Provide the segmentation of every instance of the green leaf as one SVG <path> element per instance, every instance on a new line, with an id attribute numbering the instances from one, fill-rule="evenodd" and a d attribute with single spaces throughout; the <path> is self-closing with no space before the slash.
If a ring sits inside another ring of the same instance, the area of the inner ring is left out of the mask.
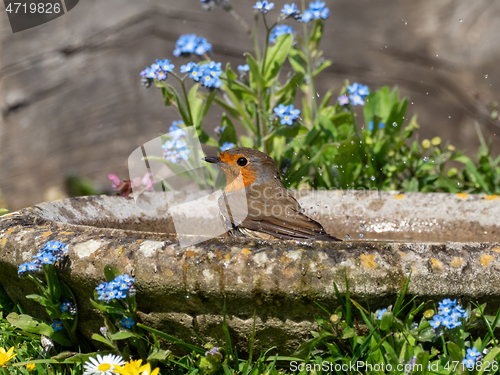
<path id="1" fill-rule="evenodd" d="M 225 84 L 222 89 L 224 90 L 225 94 L 224 98 L 224 102 L 216 98 L 215 101 L 224 108 L 228 107 L 228 112 L 234 117 L 240 120 L 240 124 L 247 130 L 251 130 L 254 134 L 256 132 L 256 128 L 251 118 L 246 110 L 242 104 L 233 91 L 228 88 Z M 233 113 L 236 112 L 236 115 Z"/>
<path id="2" fill-rule="evenodd" d="M 105 344 L 113 349 L 115 349 L 114 345 L 107 339 L 101 335 L 96 333 L 95 332 L 92 336 L 92 339 L 100 342 Z"/>
<path id="3" fill-rule="evenodd" d="M 408 98 L 404 98 L 404 99 L 398 102 L 392 107 L 391 112 L 387 119 L 385 121 L 386 126 L 385 130 L 388 134 L 392 134 L 399 133 L 402 125 L 405 118 L 408 105 Z"/>
<path id="4" fill-rule="evenodd" d="M 149 355 L 148 356 L 147 361 L 149 362 L 153 360 L 161 361 L 165 360 L 170 353 L 171 352 L 166 350 L 160 349 L 153 349 Z"/>
<path id="5" fill-rule="evenodd" d="M 48 336 L 58 343 L 64 346 L 71 346 L 72 344 L 65 336 L 61 331 L 54 331 L 52 327 L 43 321 L 32 317 L 28 315 L 19 315 L 13 312 L 14 313 L 9 314 L 6 318 L 11 324 L 25 331 L 42 335 Z"/>
<path id="6" fill-rule="evenodd" d="M 269 82 L 274 79 L 277 75 L 287 56 L 292 46 L 293 42 L 293 34 L 285 34 L 280 36 L 276 39 L 276 43 L 272 47 L 268 48 L 266 60 L 263 72 L 264 78 Z"/>
<path id="7" fill-rule="evenodd" d="M 234 103 L 229 104 L 220 98 L 216 97 L 214 97 L 214 101 L 225 110 L 233 117 L 237 119 L 241 119 L 242 115 L 239 111 L 241 107 L 237 108 L 238 107 L 231 105 Z"/>
<path id="8" fill-rule="evenodd" d="M 201 123 L 208 113 L 208 112 L 213 101 L 217 93 L 217 90 L 214 90 L 210 92 L 210 93 L 206 98 L 201 117 L 200 121 L 200 125 Z"/>
<path id="9" fill-rule="evenodd" d="M 412 374 L 418 375 L 427 373 L 428 370 L 427 367 L 429 363 L 429 352 L 425 351 L 418 354 L 417 355 L 416 365 L 414 368 L 416 369 Z"/>
<path id="10" fill-rule="evenodd" d="M 209 146 L 216 147 L 218 146 L 218 142 L 207 134 L 204 130 L 200 129 L 198 132 L 199 139 L 201 143 L 206 144 Z"/>
<path id="11" fill-rule="evenodd" d="M 382 331 L 383 330 L 387 330 L 391 327 L 393 320 L 394 317 L 392 312 L 391 311 L 387 311 L 383 313 L 380 327 Z"/>
<path id="12" fill-rule="evenodd" d="M 318 48 L 320 42 L 323 34 L 323 23 L 321 19 L 317 19 L 315 22 L 313 29 L 310 35 L 309 40 L 310 50 L 314 50 Z"/>
<path id="13" fill-rule="evenodd" d="M 458 345 L 453 342 L 448 342 L 447 346 L 448 352 L 452 360 L 455 361 L 461 362 L 463 359 L 462 351 L 461 350 L 458 346 Z"/>
<path id="14" fill-rule="evenodd" d="M 231 82 L 237 79 L 237 74 L 231 69 L 229 61 L 226 65 L 226 71 L 225 71 L 228 81 Z"/>
<path id="15" fill-rule="evenodd" d="M 404 191 L 409 192 L 418 192 L 419 190 L 419 185 L 418 178 L 416 177 L 411 177 L 413 178 L 407 179 L 402 183 L 403 189 Z"/>
<path id="16" fill-rule="evenodd" d="M 246 53 L 247 60 L 247 64 L 248 64 L 250 68 L 249 77 L 251 89 L 255 92 L 259 92 L 260 88 L 267 87 L 267 85 L 264 79 L 261 74 L 258 64 L 254 58 L 250 53 Z"/>
<path id="17" fill-rule="evenodd" d="M 331 98 L 333 93 L 333 89 L 331 89 L 327 91 L 319 107 L 319 108 L 320 114 L 324 108 L 325 109 L 326 109 Z M 333 110 L 335 110 L 334 106 L 333 108 L 332 106 Z"/>
<path id="18" fill-rule="evenodd" d="M 343 332 L 342 339 L 346 339 L 354 337 L 355 333 L 355 331 L 353 327 L 347 327 Z"/>
<path id="19" fill-rule="evenodd" d="M 41 305 L 45 307 L 54 309 L 58 307 L 59 303 L 54 304 L 50 299 L 37 295 L 27 295 L 26 298 L 33 299 L 39 303 Z"/>
<path id="20" fill-rule="evenodd" d="M 404 286 L 402 290 L 399 294 L 397 298 L 396 302 L 392 311 L 393 311 L 394 316 L 398 316 L 401 310 L 402 305 L 407 291 L 411 276 L 412 271 L 410 270 L 409 276 L 407 278 Z"/>
<path id="21" fill-rule="evenodd" d="M 244 136 L 240 136 L 240 142 L 243 148 L 244 147 L 253 148 L 254 143 L 253 142 L 252 138 Z"/>
<path id="22" fill-rule="evenodd" d="M 313 74 L 313 77 L 315 77 L 322 71 L 332 65 L 332 61 L 328 60 L 325 60 L 321 65 L 321 66 L 316 69 Z"/>
<path id="23" fill-rule="evenodd" d="M 276 105 L 281 103 L 285 105 L 292 104 L 295 99 L 297 87 L 299 87 L 305 75 L 301 73 L 297 73 L 279 90 L 275 93 L 276 101 Z"/>
<path id="24" fill-rule="evenodd" d="M 116 333 L 112 334 L 110 334 L 110 338 L 113 340 L 122 340 L 134 337 L 138 337 L 140 338 L 141 336 L 134 333 L 130 331 L 125 331 L 121 330 Z"/>
<path id="25" fill-rule="evenodd" d="M 464 164 L 465 164 L 467 172 L 469 173 L 472 178 L 472 180 L 478 183 L 481 187 L 487 194 L 491 195 L 491 191 L 479 172 L 470 159 L 466 156 L 462 156 L 455 157 L 455 161 L 456 160 Z"/>
<path id="26" fill-rule="evenodd" d="M 190 106 L 191 114 L 193 121 L 193 125 L 199 127 L 201 124 L 203 104 L 203 100 L 197 97 L 197 92 L 199 87 L 199 83 L 195 83 L 189 92 L 188 98 Z"/>
<path id="27" fill-rule="evenodd" d="M 108 264 L 106 264 L 104 268 L 104 274 L 108 283 L 112 281 L 117 277 L 121 275 L 121 273 L 115 266 Z"/>
<path id="28" fill-rule="evenodd" d="M 174 95 L 165 87 L 161 87 L 162 92 L 164 99 L 164 105 L 167 106 L 171 106 L 174 101 Z"/>
<path id="29" fill-rule="evenodd" d="M 11 324 L 25 331 L 42 335 L 49 336 L 53 333 L 52 327 L 43 321 L 38 319 L 32 318 L 31 316 L 23 314 L 19 315 L 15 312 L 11 312 L 6 318 L 9 322 Z"/>
<path id="30" fill-rule="evenodd" d="M 126 312 L 123 308 L 106 304 L 104 303 L 99 303 L 91 299 L 90 300 L 93 306 L 100 310 L 109 314 L 115 314 L 124 315 Z"/>
<path id="31" fill-rule="evenodd" d="M 306 57 L 303 51 L 297 48 L 293 47 L 289 52 L 289 61 L 292 67 L 297 73 L 301 73 L 305 76 L 307 72 L 306 69 L 307 64 L 306 59 Z"/>
<path id="32" fill-rule="evenodd" d="M 173 99 L 177 105 L 179 112 L 180 113 L 183 120 L 186 125 L 193 125 L 192 122 L 191 118 L 186 108 L 186 106 L 183 100 L 177 91 L 173 86 L 167 84 L 166 89 L 170 92 Z"/>

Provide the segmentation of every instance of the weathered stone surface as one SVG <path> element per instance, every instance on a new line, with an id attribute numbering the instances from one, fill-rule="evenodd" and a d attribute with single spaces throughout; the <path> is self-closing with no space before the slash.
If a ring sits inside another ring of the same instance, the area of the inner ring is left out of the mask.
<path id="1" fill-rule="evenodd" d="M 167 131 L 172 121 L 180 119 L 174 109 L 163 107 L 161 95 L 154 89 L 146 90 L 141 87 L 138 72 L 157 58 L 171 58 L 176 39 L 182 34 L 193 33 L 206 36 L 213 46 L 215 60 L 236 66 L 244 62 L 243 52 L 252 50 L 251 42 L 235 20 L 218 9 L 208 13 L 202 10 L 198 0 L 181 1 L 83 0 L 68 14 L 44 25 L 12 35 L 6 16 L 0 18 L 0 169 L 2 173 L 0 188 L 10 208 L 16 209 L 38 203 L 52 191 L 63 188 L 66 175 L 74 173 L 94 179 L 104 187 L 109 186 L 108 172 L 127 177 L 126 159 L 135 148 Z M 438 136 L 472 152 L 478 143 L 473 124 L 475 119 L 481 124 L 486 137 L 498 145 L 498 121 L 491 120 L 486 104 L 493 100 L 499 101 L 499 21 L 500 3 L 489 0 L 466 1 L 432 0 L 381 1 L 354 0 L 346 2 L 327 2 L 330 12 L 322 45 L 326 56 L 334 62 L 324 73 L 316 89 L 321 97 L 328 88 L 340 89 L 344 79 L 368 84 L 372 90 L 384 85 L 398 85 L 403 94 L 411 97 L 409 114 L 418 113 L 421 126 L 420 138 Z M 203 126 L 210 133 L 220 122 L 220 111 L 213 108 Z M 248 2 L 232 1 L 236 10 L 251 24 L 252 11 Z M 276 1 L 276 10 L 268 15 L 274 18 L 285 1 Z M 176 70 L 188 60 L 175 57 Z"/>
<path id="2" fill-rule="evenodd" d="M 156 207 L 170 208 L 177 204 L 200 197 L 204 192 L 155 194 L 149 197 L 149 205 L 136 206 L 132 199 L 105 196 L 69 199 L 41 204 L 0 219 L 0 283 L 11 297 L 36 314 L 43 315 L 39 308 L 23 297 L 33 289 L 26 280 L 19 280 L 16 266 L 30 259 L 46 241 L 56 239 L 69 244 L 69 260 L 60 269 L 61 278 L 75 291 L 81 317 L 81 329 L 88 336 L 99 330 L 103 320 L 88 302 L 95 288 L 103 279 L 103 267 L 109 263 L 135 276 L 140 317 L 143 322 L 186 340 L 196 340 L 190 329 L 205 337 L 222 336 L 221 323 L 224 300 L 233 339 L 244 351 L 251 336 L 254 312 L 256 316 L 257 342 L 265 347 L 278 345 L 280 353 L 291 353 L 314 326 L 313 314 L 321 312 L 313 300 L 333 311 L 338 304 L 334 296 L 333 281 L 344 291 L 346 275 L 353 298 L 362 301 L 368 300 L 372 309 L 384 307 L 393 302 L 411 270 L 413 275 L 409 287 L 409 295 L 417 295 L 422 299 L 450 297 L 486 301 L 497 308 L 500 303 L 500 198 L 494 197 L 412 193 L 403 195 L 388 193 L 369 195 L 357 193 L 329 191 L 305 194 L 298 199 L 311 215 L 323 205 L 361 206 L 337 217 L 316 211 L 317 217 L 331 233 L 340 236 L 349 232 L 354 239 L 359 232 L 373 239 L 382 236 L 386 241 L 347 241 L 339 243 L 320 242 L 309 244 L 290 241 L 257 242 L 241 239 L 220 238 L 183 248 L 176 243 L 170 215 L 157 216 Z M 185 211 L 186 217 L 201 225 L 212 225 L 219 215 L 208 207 L 203 213 L 212 212 L 214 216 L 196 216 L 200 211 Z M 164 227 L 166 233 L 157 233 Z"/>

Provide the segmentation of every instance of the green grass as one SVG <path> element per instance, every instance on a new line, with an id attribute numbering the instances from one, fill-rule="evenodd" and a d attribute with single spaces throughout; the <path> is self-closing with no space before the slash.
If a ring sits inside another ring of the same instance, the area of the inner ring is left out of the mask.
<path id="1" fill-rule="evenodd" d="M 79 353 L 79 349 L 73 346 L 65 347 L 53 341 L 49 351 L 46 345 L 47 337 L 13 326 L 6 318 L 9 313 L 26 314 L 19 305 L 15 306 L 0 288 L 0 346 L 7 349 L 14 346 L 16 355 L 1 371 L 5 374 L 28 374 L 26 363 L 37 363 L 31 374 L 83 374 L 83 365 L 89 356 L 111 353 L 122 355 L 126 360 L 141 358 L 141 353 L 136 348 L 142 347 L 148 354 L 143 363 L 147 361 L 155 368 L 160 367 L 160 374 L 242 374 L 246 375 L 275 374 L 377 374 L 382 367 L 387 374 L 465 374 L 500 373 L 496 362 L 499 358 L 500 350 L 494 330 L 499 326 L 500 311 L 494 316 L 485 315 L 485 305 L 470 304 L 462 311 L 468 317 L 459 319 L 456 328 L 440 328 L 433 330 L 430 324 L 437 312 L 435 301 L 416 303 L 417 296 L 406 299 L 406 292 L 411 281 L 409 277 L 393 305 L 382 313 L 373 311 L 351 298 L 346 279 L 346 293 L 342 295 L 334 284 L 338 307 L 332 311 L 329 306 L 320 306 L 324 314 L 315 316 L 318 329 L 311 333 L 310 339 L 301 344 L 292 356 L 281 356 L 274 347 L 255 353 L 255 326 L 246 352 L 243 356 L 232 343 L 224 308 L 223 338 L 215 337 L 218 347 L 212 354 L 206 354 L 214 347 L 199 338 L 199 343 L 188 343 L 176 338 L 174 333 L 162 332 L 139 323 L 133 332 L 121 328 L 106 337 L 111 342 L 110 351 Z M 476 368 L 469 370 L 461 364 L 467 354 L 467 350 L 474 348 L 484 357 L 476 362 Z M 179 356 L 161 348 L 159 338 L 173 343 L 188 354 Z M 116 275 L 108 269 L 109 279 L 113 279 Z M 484 365 L 488 361 L 489 370 L 484 372 Z M 413 371 L 405 372 L 408 366 L 413 366 Z M 111 328 L 109 318 L 105 324 Z M 139 339 L 141 344 L 130 342 Z"/>

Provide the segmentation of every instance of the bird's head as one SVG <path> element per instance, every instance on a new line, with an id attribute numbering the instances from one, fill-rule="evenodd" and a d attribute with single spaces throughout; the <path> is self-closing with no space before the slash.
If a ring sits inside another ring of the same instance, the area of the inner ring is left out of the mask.
<path id="1" fill-rule="evenodd" d="M 234 148 L 222 152 L 218 157 L 208 156 L 202 159 L 207 162 L 216 164 L 220 166 L 225 174 L 226 178 L 226 186 L 225 193 L 234 191 L 238 191 L 250 185 L 255 184 L 269 183 L 282 185 L 275 162 L 270 156 L 260 151 L 249 148 Z"/>

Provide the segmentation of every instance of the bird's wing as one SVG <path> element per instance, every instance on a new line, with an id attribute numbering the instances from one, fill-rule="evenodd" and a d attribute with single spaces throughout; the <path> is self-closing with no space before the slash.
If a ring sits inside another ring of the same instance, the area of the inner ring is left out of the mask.
<path id="1" fill-rule="evenodd" d="M 236 226 L 259 232 L 268 234 L 280 239 L 291 240 L 307 240 L 340 241 L 340 240 L 326 233 L 321 224 L 303 214 L 299 203 L 284 188 L 277 189 L 271 194 L 257 194 L 249 192 L 246 200 L 238 199 L 232 199 L 231 194 L 225 194 L 219 201 L 219 206 L 221 209 L 221 215 Z M 235 220 L 236 217 L 245 217 L 242 221 Z M 248 214 L 244 216 L 247 211 Z"/>

